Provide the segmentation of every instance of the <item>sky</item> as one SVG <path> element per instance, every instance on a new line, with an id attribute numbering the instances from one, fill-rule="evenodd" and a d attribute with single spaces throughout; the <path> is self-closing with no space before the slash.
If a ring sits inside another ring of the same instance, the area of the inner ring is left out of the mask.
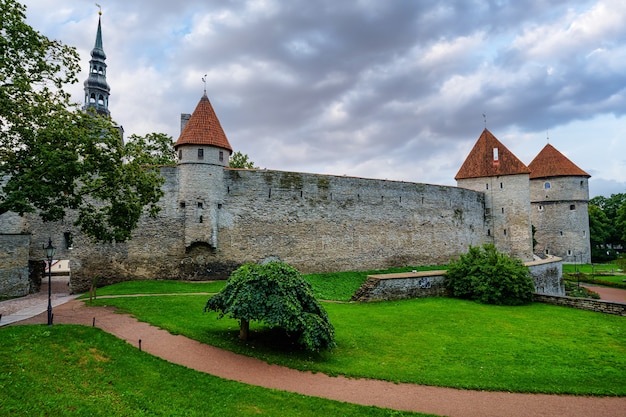
<path id="1" fill-rule="evenodd" d="M 114 120 L 125 128 L 126 136 L 162 132 L 176 140 L 180 133 L 180 114 L 193 112 L 205 89 L 233 149 L 245 153 L 259 168 L 456 186 L 454 177 L 485 126 L 527 166 L 548 142 L 589 174 L 590 197 L 626 192 L 626 3 L 622 0 L 472 0 L 460 1 L 400 0 L 124 0 L 99 0 L 110 96 L 109 109 Z M 76 102 L 83 102 L 83 81 L 87 79 L 91 49 L 94 45 L 99 9 L 92 0 L 21 0 L 27 7 L 27 22 L 39 32 L 77 48 L 83 64 L 78 83 L 67 87 Z"/>

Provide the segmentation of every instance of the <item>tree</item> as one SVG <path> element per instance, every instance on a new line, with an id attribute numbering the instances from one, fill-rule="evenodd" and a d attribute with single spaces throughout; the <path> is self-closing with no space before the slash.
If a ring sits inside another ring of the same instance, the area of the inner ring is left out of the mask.
<path id="1" fill-rule="evenodd" d="M 250 169 L 254 169 L 259 168 L 254 166 L 254 162 L 249 161 L 249 156 L 240 152 L 241 151 L 235 151 L 230 158 L 229 167 L 231 168 Z"/>
<path id="2" fill-rule="evenodd" d="M 127 158 L 139 164 L 148 165 L 170 165 L 175 164 L 177 159 L 173 140 L 171 136 L 161 133 L 150 133 L 145 136 L 131 135 L 125 145 Z"/>
<path id="3" fill-rule="evenodd" d="M 608 237 L 604 243 L 613 247 L 626 245 L 626 239 L 622 236 L 624 230 L 618 225 L 619 210 L 626 202 L 626 193 L 620 193 L 616 194 L 613 194 L 609 197 L 598 196 L 591 199 L 588 203 L 599 207 L 605 214 L 608 221 Z"/>
<path id="4" fill-rule="evenodd" d="M 250 321 L 257 320 L 272 328 L 277 327 L 296 337 L 299 345 L 310 351 L 317 351 L 323 348 L 331 348 L 335 346 L 334 337 L 334 329 L 325 310 L 314 297 L 310 284 L 304 280 L 296 269 L 282 262 L 271 262 L 264 264 L 245 264 L 233 272 L 223 290 L 208 300 L 204 311 L 216 311 L 220 313 L 218 319 L 227 316 L 240 320 L 240 339 L 247 341 Z"/>
<path id="5" fill-rule="evenodd" d="M 509 305 L 517 305 L 527 303 L 533 300 L 534 284 L 527 267 L 520 260 L 512 258 L 505 254 L 498 252 L 493 244 L 486 244 L 481 247 L 470 246 L 469 251 L 461 255 L 458 261 L 452 262 L 447 271 L 446 278 L 446 286 L 453 296 L 478 301 L 486 304 Z"/>
<path id="6" fill-rule="evenodd" d="M 603 210 L 595 204 L 589 204 L 588 207 L 590 234 L 590 242 L 592 253 L 592 260 L 596 262 L 606 260 L 606 244 L 609 239 L 610 231 L 611 227 L 610 222 Z"/>
<path id="7" fill-rule="evenodd" d="M 124 147 L 119 131 L 111 119 L 91 112 L 84 112 L 70 102 L 70 96 L 62 89 L 65 84 L 77 82 L 76 75 L 79 68 L 79 58 L 75 49 L 41 35 L 25 23 L 25 7 L 14 0 L 0 0 L 0 48 L 2 55 L 0 68 L 0 215 L 10 211 L 23 215 L 27 213 L 38 213 L 44 221 L 57 221 L 66 217 L 69 209 L 74 212 L 75 223 L 85 235 L 100 241 L 123 241 L 129 238 L 145 208 L 154 216 L 160 210 L 156 204 L 162 195 L 160 187 L 163 180 L 157 171 L 143 168 L 137 156 L 137 150 Z"/>

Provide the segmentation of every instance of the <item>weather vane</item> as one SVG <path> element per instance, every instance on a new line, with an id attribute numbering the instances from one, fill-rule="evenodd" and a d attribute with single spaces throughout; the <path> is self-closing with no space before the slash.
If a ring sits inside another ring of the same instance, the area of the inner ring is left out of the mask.
<path id="1" fill-rule="evenodd" d="M 548 144 L 549 142 L 550 139 L 549 138 L 549 133 L 550 132 L 546 131 L 547 139 Z"/>
<path id="2" fill-rule="evenodd" d="M 202 76 L 202 81 L 204 85 L 204 93 L 206 96 L 206 80 L 207 74 L 205 74 L 203 78 Z"/>
<path id="3" fill-rule="evenodd" d="M 102 10 L 101 5 L 100 5 L 97 3 L 94 4 L 99 8 L 99 15 L 102 15 Z"/>
<path id="4" fill-rule="evenodd" d="M 482 114 L 484 120 L 485 130 L 487 126 L 487 117 L 485 113 Z"/>

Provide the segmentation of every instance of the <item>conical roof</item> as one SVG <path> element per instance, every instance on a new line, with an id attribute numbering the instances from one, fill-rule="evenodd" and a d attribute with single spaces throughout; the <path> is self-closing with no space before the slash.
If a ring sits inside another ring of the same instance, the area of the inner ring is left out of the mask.
<path id="1" fill-rule="evenodd" d="M 182 145 L 209 145 L 229 150 L 232 154 L 232 148 L 226 136 L 207 96 L 205 92 L 182 132 L 175 145 L 175 148 Z"/>
<path id="2" fill-rule="evenodd" d="M 529 165 L 531 172 L 530 179 L 566 176 L 581 176 L 590 177 L 590 175 L 576 165 L 550 144 L 547 144 L 533 160 Z"/>
<path id="3" fill-rule="evenodd" d="M 530 169 L 500 142 L 488 129 L 484 130 L 455 177 L 456 180 L 473 178 L 490 177 L 521 174 L 530 174 Z"/>

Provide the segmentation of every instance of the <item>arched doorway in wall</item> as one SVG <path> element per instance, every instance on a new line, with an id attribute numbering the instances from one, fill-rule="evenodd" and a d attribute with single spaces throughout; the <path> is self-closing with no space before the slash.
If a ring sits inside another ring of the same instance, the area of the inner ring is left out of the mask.
<path id="1" fill-rule="evenodd" d="M 44 261 L 45 265 L 44 270 L 44 275 L 42 278 L 41 283 L 40 292 L 48 292 L 48 282 L 50 277 L 52 293 L 59 295 L 68 295 L 70 292 L 69 286 L 71 277 L 70 259 L 53 259 L 51 267 L 49 270 L 47 261 Z"/>

